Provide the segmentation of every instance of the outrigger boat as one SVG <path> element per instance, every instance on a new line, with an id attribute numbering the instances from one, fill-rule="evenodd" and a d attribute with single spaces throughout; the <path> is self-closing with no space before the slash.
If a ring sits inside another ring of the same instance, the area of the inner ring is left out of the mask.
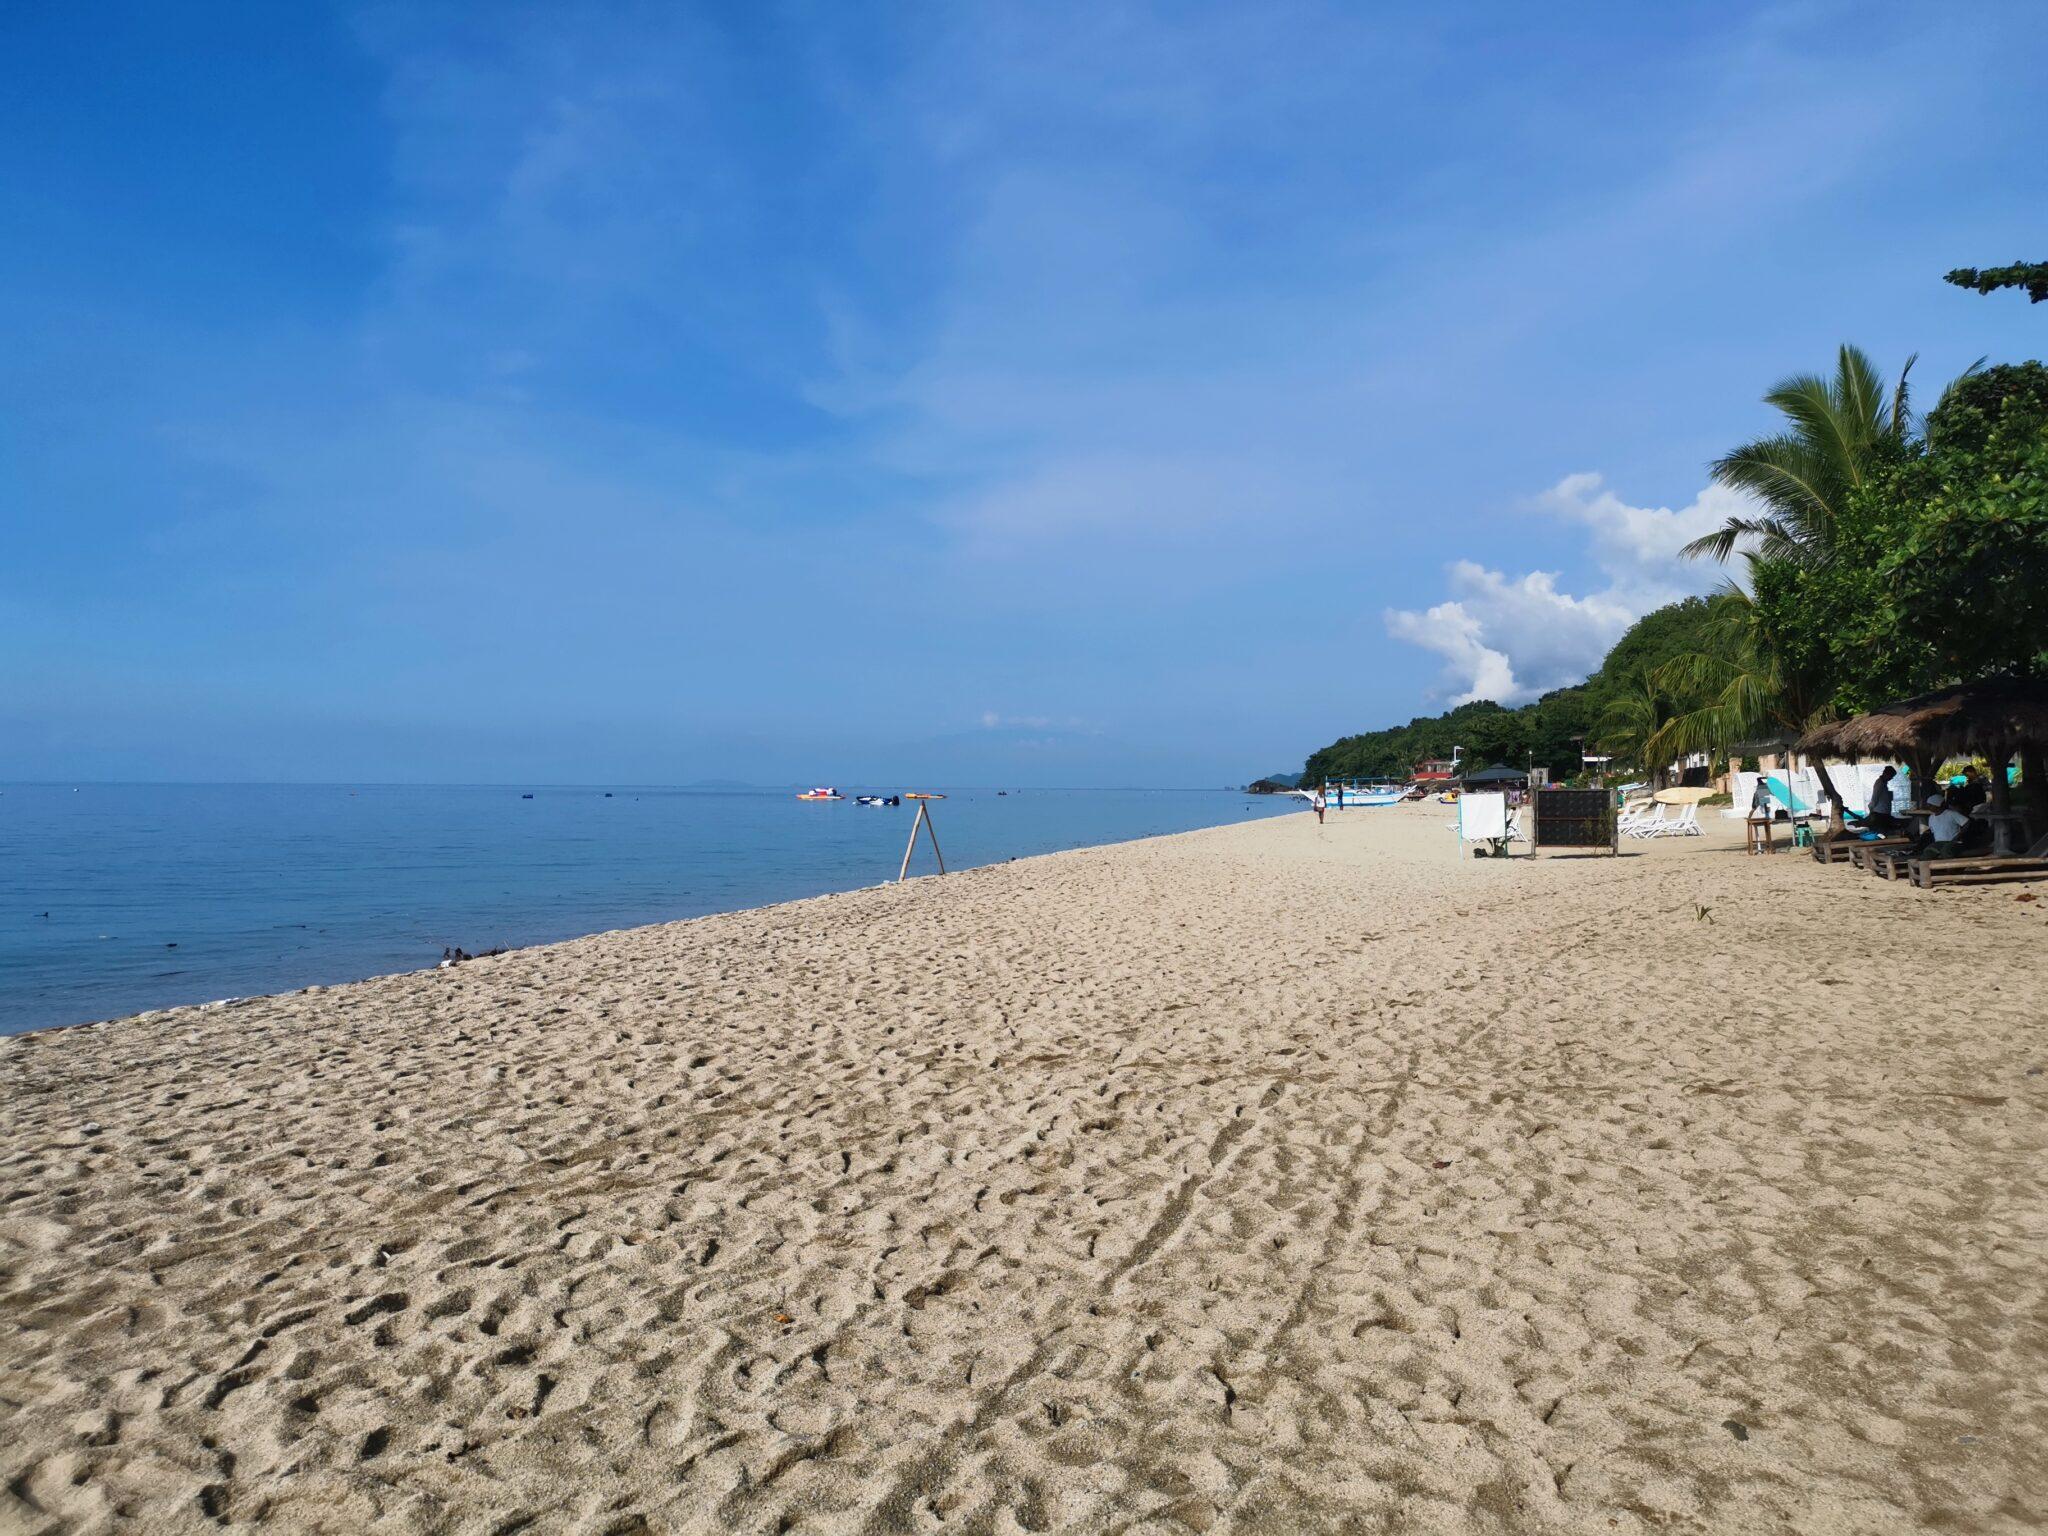
<path id="1" fill-rule="evenodd" d="M 1363 782 L 1332 782 L 1324 786 L 1325 805 L 1328 810 L 1385 806 L 1399 803 L 1409 794 L 1407 785 Z M 1313 788 L 1299 788 L 1288 792 L 1312 803 L 1316 792 Z"/>
<path id="2" fill-rule="evenodd" d="M 835 788 L 827 786 L 825 787 L 815 787 L 796 796 L 799 801 L 840 801 L 847 798 Z"/>
<path id="3" fill-rule="evenodd" d="M 904 792 L 901 798 L 909 800 L 942 800 L 946 798 L 946 794 L 940 793 L 916 792 Z"/>
<path id="4" fill-rule="evenodd" d="M 900 806 L 901 796 L 857 795 L 855 799 L 857 804 L 864 806 L 882 807 L 893 806 Z"/>

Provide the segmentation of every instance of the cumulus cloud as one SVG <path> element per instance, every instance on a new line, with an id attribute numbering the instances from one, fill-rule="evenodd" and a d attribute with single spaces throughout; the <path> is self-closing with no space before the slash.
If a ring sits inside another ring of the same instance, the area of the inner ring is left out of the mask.
<path id="1" fill-rule="evenodd" d="M 1597 473 L 1570 474 L 1533 500 L 1535 507 L 1583 530 L 1589 553 L 1605 584 L 1580 596 L 1562 589 L 1556 572 L 1532 571 L 1513 577 L 1465 559 L 1449 566 L 1450 597 L 1426 610 L 1388 610 L 1384 619 L 1391 636 L 1441 654 L 1446 661 L 1445 680 L 1456 704 L 1484 698 L 1513 705 L 1588 676 L 1627 627 L 1650 609 L 1711 588 L 1721 579 L 1718 567 L 1681 558 L 1685 544 L 1721 526 L 1729 516 L 1754 510 L 1742 495 L 1711 484 L 1683 509 L 1631 506 L 1609 489 Z"/>

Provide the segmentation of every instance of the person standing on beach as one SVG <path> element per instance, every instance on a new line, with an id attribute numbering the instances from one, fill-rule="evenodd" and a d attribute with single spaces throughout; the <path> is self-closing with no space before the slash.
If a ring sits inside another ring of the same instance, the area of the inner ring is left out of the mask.
<path id="1" fill-rule="evenodd" d="M 1319 788 L 1312 797 L 1312 806 L 1317 816 L 1319 825 L 1324 823 L 1326 804 L 1325 790 Z"/>
<path id="2" fill-rule="evenodd" d="M 1896 766 L 1887 765 L 1880 773 L 1870 793 L 1867 813 L 1864 819 L 1865 825 L 1875 830 L 1892 831 L 1899 827 L 1900 823 L 1893 813 L 1894 803 L 1893 781 L 1897 772 Z"/>

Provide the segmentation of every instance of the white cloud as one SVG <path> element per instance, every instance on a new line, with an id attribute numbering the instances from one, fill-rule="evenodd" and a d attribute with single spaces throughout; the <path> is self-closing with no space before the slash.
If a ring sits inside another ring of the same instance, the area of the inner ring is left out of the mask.
<path id="1" fill-rule="evenodd" d="M 1084 729 L 1083 722 L 1077 718 L 1040 715 L 1012 715 L 993 710 L 984 710 L 980 717 L 980 724 L 984 730 L 1026 730 L 1045 731 L 1050 730 L 1073 731 Z"/>
<path id="2" fill-rule="evenodd" d="M 1464 559 L 1448 567 L 1452 597 L 1425 610 L 1388 610 L 1384 617 L 1390 635 L 1443 655 L 1454 704 L 1486 699 L 1510 705 L 1579 681 L 1596 669 L 1615 640 L 1642 614 L 1679 598 L 1708 590 L 1723 579 L 1719 566 L 1682 559 L 1682 547 L 1751 507 L 1742 495 L 1712 484 L 1683 509 L 1633 507 L 1606 488 L 1600 474 L 1580 473 L 1568 476 L 1533 500 L 1536 507 L 1585 530 L 1591 558 L 1606 584 L 1581 596 L 1560 589 L 1557 572 L 1533 571 L 1512 577 Z"/>

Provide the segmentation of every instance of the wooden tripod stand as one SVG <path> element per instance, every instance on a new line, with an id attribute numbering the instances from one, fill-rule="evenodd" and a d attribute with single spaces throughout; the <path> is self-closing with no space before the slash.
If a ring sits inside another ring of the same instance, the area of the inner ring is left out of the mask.
<path id="1" fill-rule="evenodd" d="M 909 864 L 916 845 L 919 828 L 923 827 L 929 838 L 938 864 L 938 871 L 942 876 L 946 871 L 926 802 L 919 801 L 899 875 L 899 884 L 906 878 Z"/>

